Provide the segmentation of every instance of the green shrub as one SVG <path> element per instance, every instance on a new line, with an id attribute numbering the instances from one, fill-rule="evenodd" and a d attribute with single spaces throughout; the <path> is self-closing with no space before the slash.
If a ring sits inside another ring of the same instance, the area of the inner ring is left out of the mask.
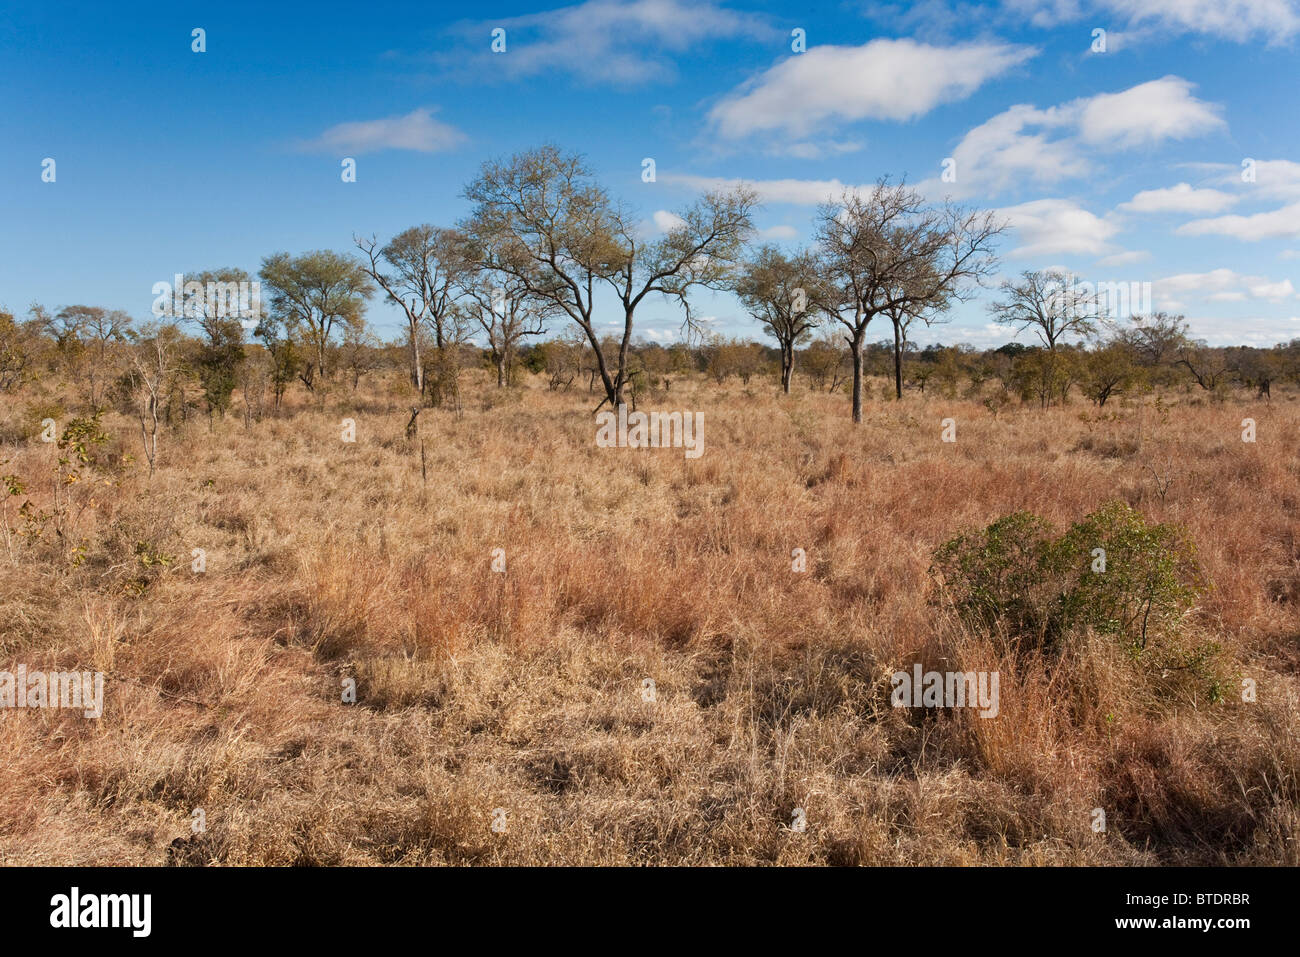
<path id="1" fill-rule="evenodd" d="M 1171 634 L 1206 587 L 1192 545 L 1180 527 L 1147 523 L 1141 514 L 1121 502 L 1109 502 L 1053 540 L 1048 522 L 1024 510 L 1000 519 L 981 531 L 955 537 L 934 552 L 932 570 L 942 578 L 947 597 L 968 622 L 1030 645 L 1051 645 L 1070 630 L 1088 629 L 1120 639 L 1139 657 L 1154 637 Z"/>
<path id="2" fill-rule="evenodd" d="M 1111 502 L 1074 525 L 1055 545 L 1057 565 L 1066 569 L 1071 587 L 1062 597 L 1064 620 L 1072 625 L 1087 626 L 1099 633 L 1120 637 L 1140 652 L 1152 636 L 1169 633 L 1191 608 L 1205 587 L 1193 545 L 1178 526 L 1146 523 L 1141 514 L 1122 502 Z M 1104 558 L 1104 571 L 1095 570 Z M 1094 553 L 1103 548 L 1104 555 Z"/>
<path id="3" fill-rule="evenodd" d="M 1044 581 L 1044 571 L 1050 560 L 1050 524 L 1028 511 L 1020 511 L 996 520 L 982 531 L 965 534 L 951 540 L 935 551 L 932 570 L 941 575 L 951 601 L 964 618 L 985 629 L 1000 630 L 1015 636 L 1045 638 L 1053 626 L 1055 599 L 1050 582 Z"/>

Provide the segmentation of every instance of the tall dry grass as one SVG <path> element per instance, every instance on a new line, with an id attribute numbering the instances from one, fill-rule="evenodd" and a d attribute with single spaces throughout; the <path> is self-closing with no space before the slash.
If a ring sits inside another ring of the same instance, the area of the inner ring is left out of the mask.
<path id="1" fill-rule="evenodd" d="M 99 484 L 67 540 L 0 543 L 0 668 L 92 669 L 108 673 L 103 719 L 54 710 L 0 712 L 0 860 L 19 863 L 280 864 L 566 863 L 993 864 L 1299 863 L 1300 401 L 1204 403 L 1190 393 L 1096 411 L 1082 404 L 989 413 L 980 403 L 932 396 L 869 405 L 863 426 L 851 426 L 843 396 L 683 381 L 642 407 L 702 411 L 705 451 L 597 449 L 588 394 L 547 392 L 539 378 L 503 400 L 483 377 L 470 386 L 463 414 L 431 409 L 420 418 L 429 480 L 422 481 L 419 451 L 402 437 L 407 405 L 390 382 L 335 394 L 323 407 L 291 398 L 290 414 L 256 423 L 196 420 L 163 436 L 159 471 L 150 481 L 129 419 L 107 416 L 121 470 L 86 475 Z M 928 574 L 932 549 L 959 532 L 1027 507 L 1062 529 L 1112 498 L 1188 529 L 1212 586 L 1186 626 L 1221 643 L 1235 683 L 1219 704 L 1193 692 L 1161 694 L 1112 641 L 1081 634 L 1054 658 L 1019 653 L 953 617 Z M 1002 713 L 996 718 L 891 708 L 889 675 L 916 662 L 941 670 L 998 670 Z M 24 477 L 23 499 L 47 507 L 56 449 L 32 438 L 31 397 L 15 396 L 0 409 L 1 471 Z M 142 569 L 138 542 L 175 561 Z M 1240 701 L 1238 676 L 1257 680 L 1258 701 Z M 940 419 L 957 420 L 957 443 L 940 442 Z M 356 444 L 339 441 L 343 416 L 357 420 Z M 1257 420 L 1258 442 L 1239 440 L 1245 416 Z M 807 572 L 791 571 L 791 549 L 806 549 Z M 206 572 L 190 571 L 191 549 L 206 550 Z M 506 573 L 491 571 L 492 549 L 505 549 Z M 491 831 L 493 809 L 506 809 L 506 832 Z M 356 682 L 357 703 L 340 700 L 345 678 Z M 1108 815 L 1104 834 L 1090 828 L 1094 807 Z M 791 829 L 795 808 L 805 809 L 807 831 Z M 654 679 L 657 701 L 643 701 L 644 679 Z"/>

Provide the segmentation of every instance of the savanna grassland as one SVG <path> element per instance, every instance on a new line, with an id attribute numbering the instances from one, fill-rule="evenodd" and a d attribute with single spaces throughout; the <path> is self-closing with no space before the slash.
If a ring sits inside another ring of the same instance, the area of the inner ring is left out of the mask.
<path id="1" fill-rule="evenodd" d="M 109 412 L 85 456 L 39 439 L 44 398 L 18 392 L 0 403 L 0 473 L 10 476 L 0 561 L 0 666 L 105 672 L 104 717 L 52 709 L 0 712 L 0 861 L 27 864 L 1300 864 L 1300 395 L 1206 401 L 1192 393 L 994 411 L 977 401 L 910 395 L 902 402 L 868 401 L 861 426 L 849 422 L 845 397 L 796 385 L 792 396 L 690 376 L 641 399 L 642 408 L 699 411 L 705 452 L 596 448 L 591 412 L 598 396 L 548 390 L 541 375 L 501 391 L 478 370 L 466 376 L 462 412 L 427 408 L 411 441 L 399 372 L 317 402 L 299 389 L 262 421 L 197 416 L 161 435 L 156 472 L 150 477 L 136 420 Z M 944 541 L 1025 508 L 1061 531 L 1114 500 L 1186 531 L 1207 586 L 1165 640 L 1212 649 L 1185 671 L 1089 629 L 1074 629 L 1047 647 L 974 625 L 955 610 L 932 563 Z M 942 670 L 996 670 L 1001 676 L 1000 715 L 890 707 L 890 674 L 919 664 Z M 942 419 L 956 420 L 956 443 L 941 442 Z M 1243 418 L 1256 420 L 1257 442 L 1241 441 Z M 341 441 L 342 419 L 355 419 L 356 442 Z M 1242 701 L 1242 678 L 1256 682 L 1256 701 Z M 345 679 L 356 681 L 356 703 L 341 701 Z M 506 571 L 492 571 L 493 548 L 504 548 Z M 506 831 L 491 830 L 495 808 L 506 810 Z M 792 570 L 794 548 L 806 550 L 806 571 Z M 1105 809 L 1106 831 L 1092 829 L 1094 808 Z M 807 830 L 791 828 L 795 808 L 805 809 Z"/>

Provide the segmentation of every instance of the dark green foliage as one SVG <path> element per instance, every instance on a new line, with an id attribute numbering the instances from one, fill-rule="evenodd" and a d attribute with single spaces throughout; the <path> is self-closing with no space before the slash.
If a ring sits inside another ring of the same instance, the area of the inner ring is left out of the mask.
<path id="1" fill-rule="evenodd" d="M 1088 631 L 1117 639 L 1133 659 L 1162 673 L 1181 671 L 1199 678 L 1213 701 L 1221 697 L 1224 678 L 1216 670 L 1219 647 L 1215 643 L 1189 639 L 1182 625 L 1206 586 L 1193 546 L 1179 526 L 1151 523 L 1123 502 L 1110 502 L 1076 523 L 1063 535 L 1053 538 L 1049 523 L 1027 511 L 1013 513 L 976 532 L 966 533 L 943 544 L 934 553 L 932 571 L 941 578 L 946 597 L 967 623 L 1009 640 L 1017 651 L 1054 650 L 1067 636 Z"/>

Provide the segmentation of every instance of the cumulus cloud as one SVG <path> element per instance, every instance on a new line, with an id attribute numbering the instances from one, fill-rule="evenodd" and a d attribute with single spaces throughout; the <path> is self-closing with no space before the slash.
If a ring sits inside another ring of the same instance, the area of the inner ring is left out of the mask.
<path id="1" fill-rule="evenodd" d="M 1079 122 L 1080 138 L 1089 144 L 1123 148 L 1152 145 L 1171 139 L 1184 139 L 1225 127 L 1217 106 L 1197 99 L 1190 93 L 1195 86 L 1185 79 L 1171 75 L 1135 86 L 1119 93 L 1098 95 L 1081 102 Z"/>
<path id="2" fill-rule="evenodd" d="M 1220 212 L 1236 203 L 1239 197 L 1228 193 L 1208 188 L 1195 188 L 1183 181 L 1172 187 L 1140 191 L 1128 202 L 1121 204 L 1120 208 L 1139 213 L 1171 213 L 1204 214 Z"/>
<path id="3" fill-rule="evenodd" d="M 938 179 L 925 181 L 924 190 L 965 197 L 981 192 L 996 194 L 1018 185 L 1047 185 L 1089 173 L 1092 168 L 1091 153 L 1146 146 L 1197 135 L 1223 126 L 1218 107 L 1192 96 L 1193 84 L 1174 75 L 1117 92 L 1082 98 L 1042 110 L 1030 104 L 1016 104 L 969 131 L 952 151 L 957 180 L 947 184 Z"/>
<path id="4" fill-rule="evenodd" d="M 1300 201 L 1275 210 L 1247 215 L 1228 215 L 1194 220 L 1180 226 L 1176 231 L 1179 235 L 1193 236 L 1220 235 L 1250 242 L 1271 239 L 1300 237 Z"/>
<path id="5" fill-rule="evenodd" d="M 1120 228 L 1113 222 L 1099 217 L 1069 199 L 1042 199 L 998 210 L 1009 222 L 1020 245 L 1010 251 L 1008 256 L 1029 257 L 1059 254 L 1100 256 L 1112 251 L 1110 241 Z"/>
<path id="6" fill-rule="evenodd" d="M 826 125 L 872 119 L 902 121 L 921 116 L 941 104 L 965 98 L 990 79 L 1001 75 L 1036 55 L 1034 48 L 1001 43 L 972 43 L 946 47 L 934 46 L 907 39 L 878 38 L 860 46 L 819 45 L 785 59 L 724 97 L 708 114 L 713 131 L 725 140 L 737 140 L 757 134 L 776 134 L 800 140 Z"/>
<path id="7" fill-rule="evenodd" d="M 675 229 L 685 225 L 685 221 L 679 216 L 666 210 L 658 210 L 653 213 L 652 218 L 655 227 L 659 232 L 667 233 Z"/>

